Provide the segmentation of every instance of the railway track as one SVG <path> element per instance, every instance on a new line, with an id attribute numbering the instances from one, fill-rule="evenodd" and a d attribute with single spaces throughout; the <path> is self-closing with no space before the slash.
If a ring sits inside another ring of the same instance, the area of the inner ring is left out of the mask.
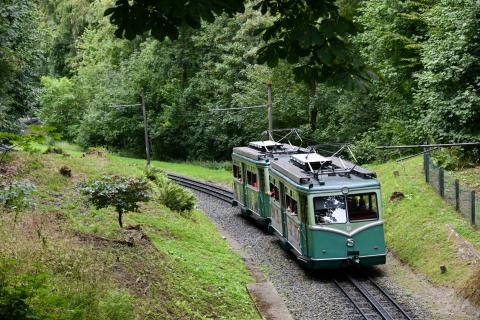
<path id="1" fill-rule="evenodd" d="M 334 279 L 334 282 L 350 301 L 363 317 L 365 319 L 372 320 L 380 319 L 391 320 L 404 319 L 411 320 L 411 318 L 405 310 L 384 290 L 371 278 L 365 275 L 358 276 L 354 276 L 349 273 L 344 273 L 341 278 Z"/>
<path id="2" fill-rule="evenodd" d="M 193 189 L 212 196 L 231 204 L 233 200 L 233 192 L 229 190 L 210 183 L 202 182 L 183 176 L 172 174 L 167 174 L 168 178 L 185 187 Z"/>
<path id="3" fill-rule="evenodd" d="M 373 320 L 379 319 L 392 320 L 402 319 L 410 320 L 412 319 L 394 299 L 372 279 L 366 275 L 354 276 L 346 272 L 339 277 L 333 280 L 338 287 L 354 306 L 364 319 Z M 212 196 L 229 203 L 233 202 L 233 192 L 229 190 L 210 183 L 202 182 L 183 176 L 172 174 L 167 174 L 168 178 L 183 186 L 193 189 Z"/>

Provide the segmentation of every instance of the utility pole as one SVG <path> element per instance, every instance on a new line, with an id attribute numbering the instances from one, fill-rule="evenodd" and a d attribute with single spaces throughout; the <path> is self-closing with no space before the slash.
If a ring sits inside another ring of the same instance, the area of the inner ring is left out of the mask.
<path id="1" fill-rule="evenodd" d="M 273 140 L 273 128 L 272 109 L 272 83 L 270 82 L 267 83 L 268 99 L 268 131 L 269 139 L 272 140 Z"/>
<path id="2" fill-rule="evenodd" d="M 143 113 L 144 127 L 145 142 L 146 152 L 147 166 L 150 166 L 150 160 L 151 162 L 150 155 L 150 151 L 148 135 L 148 127 L 147 120 L 146 107 L 145 105 L 144 92 L 142 88 L 140 95 L 141 97 L 141 104 Z"/>

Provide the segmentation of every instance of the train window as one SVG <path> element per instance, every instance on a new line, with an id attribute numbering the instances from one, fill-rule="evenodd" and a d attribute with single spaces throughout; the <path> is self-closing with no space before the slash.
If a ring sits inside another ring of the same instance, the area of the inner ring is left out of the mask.
<path id="1" fill-rule="evenodd" d="M 241 169 L 240 167 L 234 164 L 233 167 L 233 176 L 238 179 L 241 179 L 242 178 Z"/>
<path id="2" fill-rule="evenodd" d="M 325 197 L 314 197 L 314 207 L 315 223 L 318 224 L 347 223 L 346 211 L 345 196 L 327 196 Z"/>
<path id="3" fill-rule="evenodd" d="M 298 214 L 297 203 L 297 201 L 295 200 L 287 194 L 285 197 L 285 203 L 287 211 L 289 214 L 294 215 Z"/>
<path id="4" fill-rule="evenodd" d="M 351 221 L 369 220 L 378 218 L 377 202 L 376 193 L 368 193 L 366 194 L 356 194 L 347 196 L 347 204 L 349 219 Z"/>
<path id="5" fill-rule="evenodd" d="M 277 186 L 275 184 L 271 183 L 270 184 L 270 195 L 275 201 L 279 202 L 279 190 Z"/>
<path id="6" fill-rule="evenodd" d="M 247 183 L 252 186 L 256 188 L 257 188 L 257 174 L 253 173 L 254 172 L 247 171 Z"/>

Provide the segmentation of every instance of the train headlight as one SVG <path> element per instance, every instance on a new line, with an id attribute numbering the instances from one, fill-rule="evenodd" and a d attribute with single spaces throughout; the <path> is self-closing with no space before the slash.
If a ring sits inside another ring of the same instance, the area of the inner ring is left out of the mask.
<path id="1" fill-rule="evenodd" d="M 349 189 L 347 187 L 343 187 L 341 190 L 342 194 L 347 195 L 349 193 Z"/>
<path id="2" fill-rule="evenodd" d="M 349 238 L 348 240 L 347 238 L 346 245 L 349 247 L 353 247 L 355 243 L 354 240 L 354 239 Z"/>

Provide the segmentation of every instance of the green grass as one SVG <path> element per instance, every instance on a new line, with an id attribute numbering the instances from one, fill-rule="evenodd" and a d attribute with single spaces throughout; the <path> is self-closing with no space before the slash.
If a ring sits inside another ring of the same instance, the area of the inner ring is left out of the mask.
<path id="1" fill-rule="evenodd" d="M 454 243 L 449 239 L 445 225 L 451 224 L 462 238 L 472 243 L 475 248 L 480 249 L 480 232 L 471 227 L 468 222 L 449 205 L 441 199 L 435 191 L 425 183 L 422 171 L 422 161 L 419 157 L 398 164 L 393 162 L 369 166 L 377 172 L 382 186 L 385 222 L 386 241 L 389 248 L 398 258 L 426 276 L 435 283 L 461 288 L 474 271 L 470 262 L 459 258 Z M 107 159 L 96 159 L 89 161 L 90 157 L 78 158 L 83 154 L 77 147 L 67 144 L 61 146 L 73 156 L 64 158 L 58 155 L 50 156 L 75 168 L 81 166 L 80 176 L 94 175 L 100 172 L 111 174 L 141 174 L 146 161 L 139 159 L 127 158 L 109 154 Z M 230 171 L 207 168 L 198 164 L 184 163 L 173 163 L 154 161 L 153 166 L 172 172 L 227 185 L 230 181 Z M 114 236 L 116 229 L 114 223 L 109 227 L 104 220 L 109 220 L 108 212 L 99 210 L 76 220 L 75 227 L 86 232 L 94 232 Z M 160 240 L 159 236 L 151 237 L 156 245 L 166 251 L 170 250 L 173 256 L 181 255 L 186 257 L 193 252 L 202 252 L 202 256 L 208 257 L 209 245 L 202 244 L 202 249 L 191 249 L 179 254 L 180 241 L 176 238 Z M 164 222 L 148 220 L 152 217 L 140 215 L 132 215 L 135 223 L 148 221 L 149 226 Z M 389 202 L 389 197 L 395 190 L 405 193 L 405 199 L 395 202 Z M 62 180 L 58 178 L 48 179 L 51 190 L 62 188 Z M 196 266 L 185 263 L 184 270 L 188 270 L 188 274 L 195 274 Z M 446 265 L 448 271 L 444 275 L 440 273 L 439 265 Z M 475 171 L 467 171 L 466 176 L 478 179 Z M 48 160 L 44 160 L 41 165 L 48 167 L 52 165 Z M 400 171 L 400 177 L 394 177 L 393 171 Z M 78 211 L 78 206 L 72 205 L 71 212 Z M 171 227 L 178 231 L 173 223 Z M 131 218 L 127 214 L 127 221 Z"/>
<path id="2" fill-rule="evenodd" d="M 469 222 L 439 197 L 435 190 L 424 182 L 422 159 L 416 158 L 398 164 L 393 162 L 383 164 L 371 165 L 370 168 L 376 171 L 381 182 L 384 208 L 386 240 L 387 245 L 394 253 L 400 259 L 424 274 L 435 283 L 460 288 L 472 274 L 474 270 L 468 261 L 459 258 L 453 242 L 448 239 L 446 224 L 452 225 L 462 238 L 473 244 L 476 248 L 480 250 L 480 232 L 470 226 Z M 389 197 L 395 191 L 399 191 L 405 194 L 405 199 L 394 202 L 389 202 Z M 448 271 L 442 275 L 439 269 L 440 265 L 446 265 Z M 393 171 L 399 171 L 400 177 L 394 177 Z"/>
<path id="3" fill-rule="evenodd" d="M 227 185 L 231 184 L 230 170 L 224 170 L 227 164 L 223 163 L 216 168 L 213 163 L 205 162 L 169 162 L 153 160 L 151 165 L 171 173 L 175 173 L 188 176 L 202 180 Z M 121 173 L 127 173 L 125 172 L 139 174 L 146 164 L 146 160 L 137 158 L 124 157 L 114 154 L 108 154 L 107 157 L 109 161 L 104 163 L 100 163 L 102 170 L 107 170 L 107 173 L 113 171 Z M 81 157 L 83 153 L 80 147 L 65 142 L 61 142 L 56 145 L 61 148 L 66 152 L 72 156 L 71 160 L 66 159 L 67 163 L 77 164 L 83 162 Z M 91 164 L 90 168 L 86 168 L 88 174 L 98 174 L 97 166 L 99 162 L 95 162 Z M 44 151 L 47 147 L 38 145 L 37 150 Z"/>
<path id="4" fill-rule="evenodd" d="M 76 189 L 77 183 L 88 177 L 107 174 L 128 175 L 133 176 L 142 174 L 145 161 L 110 155 L 105 158 L 93 156 L 82 157 L 83 153 L 73 145 L 61 145 L 70 156 L 16 153 L 13 157 L 13 162 L 20 167 L 18 175 L 31 179 L 37 186 L 36 209 L 22 213 L 16 225 L 11 214 L 0 214 L 0 235 L 4 244 L 0 249 L 0 281 L 5 277 L 8 288 L 17 288 L 23 281 L 22 276 L 33 278 L 28 300 L 31 311 L 45 319 L 215 319 L 258 319 L 259 315 L 246 290 L 246 284 L 254 281 L 248 272 L 241 258 L 232 251 L 206 216 L 199 211 L 194 211 L 191 217 L 186 217 L 174 212 L 154 201 L 142 205 L 141 211 L 124 215 L 124 225 L 141 224 L 143 232 L 151 239 L 151 244 L 137 244 L 133 247 L 119 245 L 102 239 L 128 240 L 129 236 L 125 230 L 119 228 L 114 209 L 96 209 L 88 207 Z M 191 168 L 184 164 L 165 164 L 163 169 L 174 169 L 183 174 L 191 174 L 197 178 L 207 178 L 218 171 L 197 166 Z M 60 175 L 57 170 L 64 165 L 70 166 L 73 177 L 67 178 Z M 91 240 L 86 243 L 80 241 L 85 237 Z M 38 288 L 33 285 L 38 275 Z"/>

